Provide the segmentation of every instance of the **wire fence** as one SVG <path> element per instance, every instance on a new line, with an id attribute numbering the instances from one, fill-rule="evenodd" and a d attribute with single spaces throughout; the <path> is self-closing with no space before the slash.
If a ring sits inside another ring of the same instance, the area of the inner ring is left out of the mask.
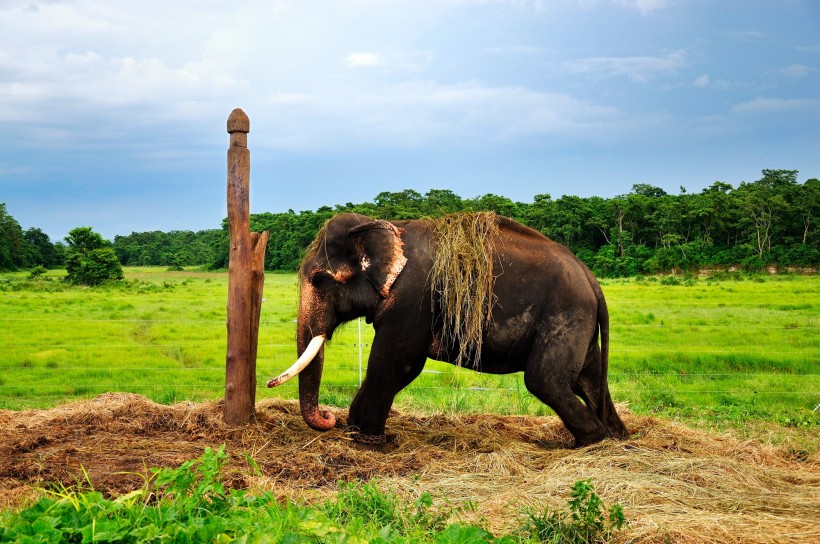
<path id="1" fill-rule="evenodd" d="M 23 317 L 0 317 L 0 371 L 0 407 L 16 408 L 42 405 L 114 391 L 136 392 L 165 402 L 219 396 L 224 385 L 225 319 L 204 319 L 107 317 L 71 317 L 63 315 L 45 318 Z M 721 403 L 760 398 L 778 405 L 815 406 L 820 402 L 820 320 L 804 316 L 788 325 L 745 325 L 740 333 L 731 325 L 632 323 L 627 325 L 613 324 L 609 379 L 615 399 L 634 403 L 670 402 L 670 398 L 716 397 L 709 402 Z M 445 409 L 461 402 L 519 413 L 534 410 L 520 374 L 492 376 L 429 360 L 423 373 L 402 394 L 413 404 Z M 366 375 L 372 328 L 358 320 L 338 330 L 327 348 L 322 400 L 339 405 L 347 403 Z M 296 359 L 294 320 L 281 318 L 262 320 L 257 368 L 258 396 L 297 397 L 296 380 L 274 390 L 265 389 L 265 382 L 285 369 Z M 693 343 L 669 342 L 670 335 L 687 333 Z M 1 332 L 23 324 L 26 335 L 16 328 L 14 336 Z M 726 343 L 715 345 L 712 336 L 725 337 Z M 629 341 L 636 329 L 645 337 Z M 776 344 L 765 336 L 776 332 Z"/>

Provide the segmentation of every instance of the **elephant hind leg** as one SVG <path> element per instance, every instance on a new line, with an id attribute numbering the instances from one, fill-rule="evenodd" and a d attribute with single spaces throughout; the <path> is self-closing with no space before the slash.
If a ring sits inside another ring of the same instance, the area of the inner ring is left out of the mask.
<path id="1" fill-rule="evenodd" d="M 575 447 L 581 447 L 598 442 L 609 436 L 606 428 L 596 415 L 593 409 L 581 402 L 576 393 L 578 373 L 584 362 L 586 348 L 579 350 L 571 346 L 561 346 L 551 345 L 546 349 L 532 355 L 525 371 L 525 385 L 531 393 L 553 409 L 575 438 Z"/>
<path id="2" fill-rule="evenodd" d="M 603 420 L 610 436 L 622 439 L 627 438 L 629 434 L 627 429 L 617 412 L 613 403 L 608 386 L 606 387 L 603 410 L 598 401 L 601 395 L 602 380 L 606 379 L 602 371 L 599 347 L 595 344 L 589 349 L 584 367 L 575 384 L 574 391 L 581 397 L 592 412 L 596 414 L 598 418 Z"/>

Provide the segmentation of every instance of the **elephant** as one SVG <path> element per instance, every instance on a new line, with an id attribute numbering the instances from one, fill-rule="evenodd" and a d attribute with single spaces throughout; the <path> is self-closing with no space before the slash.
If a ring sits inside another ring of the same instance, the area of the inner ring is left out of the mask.
<path id="1" fill-rule="evenodd" d="M 418 377 L 429 358 L 492 374 L 523 373 L 527 390 L 554 410 L 574 438 L 575 447 L 590 445 L 609 437 L 624 438 L 629 434 L 613 404 L 608 385 L 609 316 L 602 289 L 590 270 L 569 249 L 519 222 L 488 212 L 469 212 L 432 219 L 386 221 L 352 213 L 340 213 L 329 220 L 308 249 L 299 271 L 300 291 L 297 325 L 297 363 L 267 384 L 272 388 L 297 375 L 300 407 L 305 424 L 318 431 L 328 431 L 338 424 L 332 412 L 319 409 L 318 399 L 324 363 L 324 345 L 339 324 L 363 316 L 375 329 L 366 375 L 348 410 L 347 427 L 356 440 L 373 443 L 384 441 L 386 422 L 396 395 Z M 451 277 L 441 280 L 437 267 L 449 268 Z"/>

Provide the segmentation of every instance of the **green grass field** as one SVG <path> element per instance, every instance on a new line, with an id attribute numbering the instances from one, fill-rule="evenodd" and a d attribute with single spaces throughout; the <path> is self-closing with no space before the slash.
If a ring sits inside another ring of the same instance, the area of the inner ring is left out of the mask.
<path id="1" fill-rule="evenodd" d="M 603 281 L 612 321 L 610 380 L 614 399 L 638 413 L 653 413 L 708 425 L 740 427 L 755 420 L 795 427 L 817 427 L 820 398 L 820 276 L 722 276 L 705 279 L 658 278 Z M 77 398 L 89 398 L 111 390 L 140 393 L 162 403 L 220 398 L 224 392 L 226 273 L 193 271 L 171 272 L 156 268 L 128 268 L 123 284 L 92 289 L 68 286 L 56 271 L 39 280 L 26 280 L 27 273 L 0 274 L 0 409 L 45 408 Z M 552 413 L 525 390 L 521 375 L 489 376 L 430 361 L 421 377 L 398 397 L 399 406 L 428 411 L 489 411 L 499 413 Z M 270 396 L 296 398 L 296 381 L 270 391 L 263 383 L 294 362 L 297 285 L 293 274 L 266 275 L 257 367 L 260 399 Z M 321 402 L 346 407 L 358 386 L 360 343 L 364 367 L 373 330 L 369 325 L 353 322 L 339 329 L 327 349 Z"/>

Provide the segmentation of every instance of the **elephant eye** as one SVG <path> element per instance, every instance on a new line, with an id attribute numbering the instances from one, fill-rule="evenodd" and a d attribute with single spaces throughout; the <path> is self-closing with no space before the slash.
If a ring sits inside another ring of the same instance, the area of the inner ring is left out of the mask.
<path id="1" fill-rule="evenodd" d="M 313 286 L 319 289 L 325 288 L 329 288 L 333 285 L 337 283 L 335 279 L 329 274 L 323 270 L 317 270 L 311 274 L 310 281 Z"/>

